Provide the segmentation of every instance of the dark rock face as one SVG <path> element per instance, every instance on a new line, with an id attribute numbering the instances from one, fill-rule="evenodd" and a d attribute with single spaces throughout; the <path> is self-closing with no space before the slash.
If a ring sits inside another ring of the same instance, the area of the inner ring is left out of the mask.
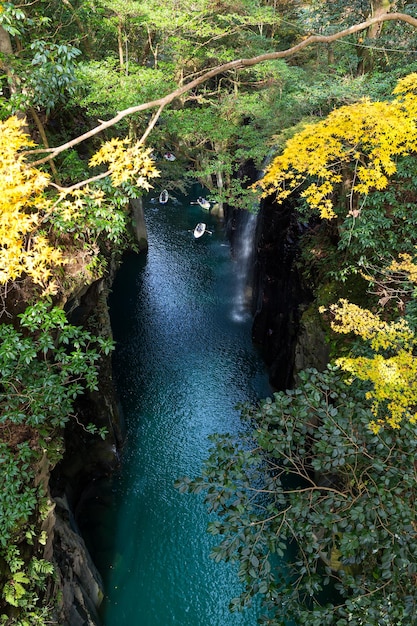
<path id="1" fill-rule="evenodd" d="M 101 578 L 89 555 L 87 548 L 74 523 L 72 513 L 66 498 L 56 498 L 54 536 L 54 559 L 61 595 L 61 600 L 58 618 L 58 623 L 64 626 L 100 626 L 98 611 L 103 598 L 103 586 Z"/>
<path id="2" fill-rule="evenodd" d="M 95 498 L 91 486 L 113 473 L 119 462 L 118 451 L 123 441 L 121 415 L 112 379 L 111 355 L 101 359 L 99 374 L 99 390 L 86 393 L 77 400 L 75 408 L 77 420 L 70 420 L 65 430 L 65 454 L 52 473 L 50 480 L 50 491 L 54 503 L 53 554 L 61 595 L 58 619 L 61 626 L 100 626 L 98 614 L 103 595 L 103 588 L 100 575 L 90 556 L 80 531 L 82 525 L 84 508 L 91 498 Z M 96 335 L 111 336 L 111 331 L 107 299 L 108 289 L 103 280 L 94 282 L 90 287 L 67 302 L 66 308 L 72 323 L 84 326 Z M 104 441 L 97 435 L 91 435 L 76 422 L 83 424 L 94 423 L 98 428 L 105 427 L 108 433 Z"/>
<path id="3" fill-rule="evenodd" d="M 139 251 L 146 251 L 148 248 L 148 238 L 146 224 L 144 216 L 143 205 L 142 198 L 131 198 L 129 201 L 131 211 L 132 219 L 131 227 L 133 232 L 134 240 L 135 240 Z"/>
<path id="4" fill-rule="evenodd" d="M 256 244 L 253 284 L 253 340 L 260 348 L 266 363 L 269 367 L 271 385 L 279 391 L 293 386 L 295 352 L 299 329 L 300 307 L 312 299 L 309 290 L 303 285 L 295 263 L 299 249 L 298 245 L 303 228 L 298 222 L 293 206 L 289 203 L 278 205 L 270 197 L 262 203 L 257 221 Z"/>
<path id="5" fill-rule="evenodd" d="M 307 226 L 299 223 L 293 204 L 289 201 L 280 206 L 276 204 L 273 197 L 269 197 L 262 201 L 257 218 L 247 286 L 247 292 L 251 293 L 253 321 L 252 339 L 260 349 L 264 359 L 269 368 L 271 384 L 277 391 L 292 387 L 294 383 L 294 367 L 298 367 L 301 359 L 296 360 L 297 343 L 299 336 L 301 311 L 313 300 L 308 285 L 303 284 L 296 264 L 300 239 Z M 247 212 L 239 209 L 225 206 L 225 224 L 226 234 L 231 246 L 232 256 L 239 255 L 239 240 L 247 219 Z M 249 185 L 259 179 L 259 172 L 251 160 L 241 165 L 236 176 Z"/>
<path id="6" fill-rule="evenodd" d="M 321 322 L 320 316 L 314 304 L 307 308 L 302 307 L 303 311 L 300 322 L 298 336 L 295 351 L 295 364 L 294 362 L 295 386 L 299 381 L 298 373 L 302 370 L 308 368 L 314 368 L 319 371 L 323 371 L 329 361 L 329 346 L 326 340 L 326 335 Z"/>

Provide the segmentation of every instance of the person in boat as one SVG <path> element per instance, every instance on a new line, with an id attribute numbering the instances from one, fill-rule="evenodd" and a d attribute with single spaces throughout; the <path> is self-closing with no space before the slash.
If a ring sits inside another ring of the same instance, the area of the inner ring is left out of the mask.
<path id="1" fill-rule="evenodd" d="M 168 192 L 165 188 L 160 194 L 159 197 L 159 201 L 161 204 L 165 204 L 168 202 L 169 196 Z"/>
<path id="2" fill-rule="evenodd" d="M 206 224 L 204 223 L 198 223 L 195 228 L 194 231 L 194 237 L 197 238 L 201 237 L 204 233 L 206 229 Z"/>

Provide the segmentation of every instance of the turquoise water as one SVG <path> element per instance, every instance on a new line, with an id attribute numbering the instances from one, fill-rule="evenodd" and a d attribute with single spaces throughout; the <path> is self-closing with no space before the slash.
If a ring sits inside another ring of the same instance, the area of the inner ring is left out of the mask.
<path id="1" fill-rule="evenodd" d="M 231 565 L 214 563 L 208 556 L 214 540 L 206 533 L 208 517 L 200 497 L 179 494 L 172 485 L 180 475 L 197 475 L 210 447 L 208 435 L 218 432 L 237 433 L 242 427 L 235 404 L 247 400 L 254 401 L 271 393 L 265 368 L 250 339 L 251 321 L 248 315 L 242 315 L 238 278 L 241 268 L 238 259 L 233 261 L 221 225 L 205 211 L 185 201 L 166 205 L 147 203 L 145 213 L 149 234 L 149 251 L 147 255 L 133 255 L 125 261 L 116 279 L 111 300 L 112 323 L 117 346 L 114 362 L 115 377 L 126 420 L 127 442 L 122 454 L 122 467 L 112 484 L 113 507 L 106 519 L 107 553 L 98 557 L 106 586 L 103 620 L 105 626 L 255 626 L 257 613 L 256 606 L 242 614 L 228 612 L 228 602 L 240 592 L 235 571 Z M 195 240 L 191 232 L 198 221 L 205 221 L 212 233 Z"/>

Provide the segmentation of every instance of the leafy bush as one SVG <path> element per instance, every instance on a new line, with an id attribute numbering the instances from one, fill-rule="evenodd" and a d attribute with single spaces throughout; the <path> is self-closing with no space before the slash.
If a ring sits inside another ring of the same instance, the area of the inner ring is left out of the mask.
<path id="1" fill-rule="evenodd" d="M 45 496 L 40 486 L 36 486 L 36 469 L 45 453 L 50 462 L 55 462 L 61 443 L 61 429 L 73 414 L 73 402 L 85 389 L 96 390 L 100 353 L 109 353 L 113 346 L 112 341 L 97 337 L 82 329 L 68 323 L 64 312 L 44 301 L 30 307 L 20 316 L 20 330 L 7 323 L 0 326 L 0 465 L 3 481 L 0 497 L 0 593 L 3 601 L 0 605 L 0 624 L 25 626 L 47 624 L 49 609 L 41 604 L 48 577 L 53 573 L 53 565 L 39 558 L 37 552 L 46 541 L 46 535 L 39 530 L 44 514 L 42 503 Z M 97 432 L 94 426 L 79 424 L 89 433 Z M 15 619 L 12 606 L 20 611 Z M 104 429 L 98 432 L 104 437 Z"/>
<path id="2" fill-rule="evenodd" d="M 78 327 L 68 324 L 64 312 L 58 308 L 50 308 L 47 302 L 40 302 L 25 311 L 20 317 L 21 332 L 5 324 L 0 326 L 0 356 L 1 412 L 0 423 L 26 424 L 28 426 L 38 428 L 43 425 L 53 428 L 64 426 L 72 412 L 73 401 L 85 388 L 97 390 L 97 364 L 100 357 L 98 348 L 108 354 L 112 348 L 112 342 L 100 337 L 94 337 L 89 333 Z M 25 337 L 23 331 L 27 331 L 31 334 Z"/>
<path id="3" fill-rule="evenodd" d="M 233 441 L 228 435 L 214 437 L 214 447 L 200 477 L 182 479 L 176 485 L 184 492 L 203 493 L 209 511 L 216 514 L 208 530 L 220 540 L 212 555 L 214 559 L 237 562 L 244 589 L 241 596 L 232 600 L 231 609 L 243 609 L 256 595 L 261 594 L 265 615 L 260 622 L 275 626 L 287 624 L 292 620 L 299 625 L 376 626 L 407 623 L 415 613 L 417 603 L 416 578 L 417 574 L 416 509 L 417 486 L 414 461 L 417 450 L 417 440 L 414 427 L 407 420 L 396 431 L 384 430 L 375 434 L 369 428 L 371 413 L 365 397 L 366 385 L 357 382 L 347 385 L 338 369 L 329 368 L 323 374 L 311 369 L 301 373 L 301 384 L 296 390 L 277 393 L 256 407 L 245 407 L 242 412 L 252 427 L 246 438 Z"/>

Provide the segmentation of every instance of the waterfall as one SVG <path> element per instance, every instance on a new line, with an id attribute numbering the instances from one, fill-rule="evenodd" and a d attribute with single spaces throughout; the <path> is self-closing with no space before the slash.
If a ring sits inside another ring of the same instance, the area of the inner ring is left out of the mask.
<path id="1" fill-rule="evenodd" d="M 232 319 L 237 322 L 244 322 L 250 315 L 250 308 L 252 292 L 252 274 L 254 255 L 255 229 L 256 231 L 257 214 L 245 211 L 242 215 L 236 236 L 234 247 L 234 261 L 236 268 L 235 276 L 236 276 L 235 292 L 232 311 Z"/>
<path id="2" fill-rule="evenodd" d="M 251 211 L 242 211 L 240 217 L 233 247 L 234 252 L 233 256 L 236 267 L 236 280 L 235 293 L 232 314 L 232 319 L 237 322 L 242 322 L 247 320 L 251 315 L 251 303 L 253 291 L 253 270 L 255 255 L 255 236 L 259 204 L 254 204 Z M 257 171 L 256 179 L 259 180 L 264 176 L 265 170 L 271 161 L 276 151 L 273 147 L 264 159 L 261 170 Z"/>

